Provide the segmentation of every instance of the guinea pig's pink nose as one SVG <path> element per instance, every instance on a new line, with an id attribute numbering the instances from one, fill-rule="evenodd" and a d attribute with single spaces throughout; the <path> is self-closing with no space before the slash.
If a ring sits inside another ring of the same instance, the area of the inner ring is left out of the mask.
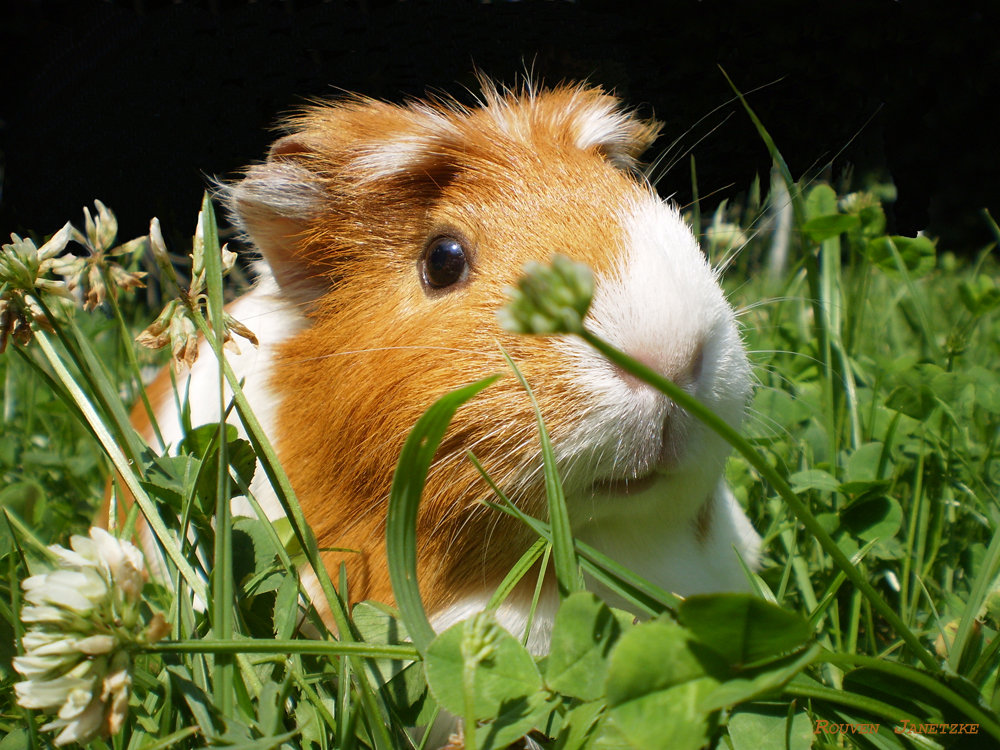
<path id="1" fill-rule="evenodd" d="M 629 351 L 631 356 L 662 375 L 690 393 L 695 393 L 704 368 L 704 346 L 700 342 L 687 354 L 679 357 L 676 351 L 665 363 L 663 357 L 658 357 L 645 351 Z M 682 460 L 687 450 L 689 424 L 690 420 L 682 418 L 674 404 L 657 392 L 654 393 L 669 405 L 664 411 L 657 410 L 661 415 L 660 446 L 655 458 L 655 467 L 658 472 L 667 473 L 675 469 Z M 629 386 L 638 391 L 645 389 L 653 393 L 653 388 L 637 378 L 619 369 L 619 375 Z"/>
<path id="2" fill-rule="evenodd" d="M 691 391 L 700 378 L 703 370 L 704 360 L 704 345 L 700 340 L 686 356 L 672 356 L 668 357 L 640 349 L 625 351 L 631 357 L 683 388 Z M 647 387 L 645 383 L 616 365 L 617 373 L 625 383 L 636 389 Z"/>

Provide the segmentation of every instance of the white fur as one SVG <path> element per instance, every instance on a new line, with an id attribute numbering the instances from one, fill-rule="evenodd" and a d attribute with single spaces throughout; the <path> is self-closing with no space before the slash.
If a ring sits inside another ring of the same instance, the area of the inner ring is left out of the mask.
<path id="1" fill-rule="evenodd" d="M 586 151 L 596 147 L 602 148 L 606 156 L 616 168 L 627 170 L 635 169 L 636 161 L 627 151 L 633 136 L 630 116 L 616 110 L 609 105 L 593 105 L 590 110 L 576 115 L 576 132 L 575 145 L 580 149 Z"/>
<path id="2" fill-rule="evenodd" d="M 362 182 L 372 182 L 396 175 L 418 170 L 420 166 L 439 152 L 442 143 L 453 141 L 459 137 L 458 130 L 450 120 L 436 110 L 415 104 L 412 108 L 421 115 L 421 128 L 419 132 L 400 134 L 392 140 L 381 140 L 361 145 L 361 154 L 352 160 L 350 169 L 362 177 Z"/>
<path id="3" fill-rule="evenodd" d="M 616 112 L 610 106 L 594 107 L 589 111 L 576 116 L 576 146 L 581 150 L 586 151 L 595 146 L 621 141 L 627 131 L 628 117 Z"/>
<path id="4" fill-rule="evenodd" d="M 291 220 L 306 220 L 315 215 L 322 204 L 323 197 L 321 185 L 307 168 L 288 162 L 269 162 L 268 164 L 255 166 L 248 171 L 246 179 L 234 185 L 221 186 L 230 205 L 240 204 L 242 211 L 249 215 L 243 216 L 238 212 L 233 215 L 242 229 L 246 229 L 247 219 L 261 218 L 269 220 L 279 216 Z M 265 215 L 258 218 L 255 214 L 262 211 Z M 261 242 L 257 237 L 254 242 Z"/>
<path id="5" fill-rule="evenodd" d="M 552 626 L 558 606 L 558 598 L 555 586 L 545 582 L 533 619 L 531 632 L 527 641 L 527 647 L 533 654 L 544 654 L 548 649 Z M 432 618 L 431 624 L 437 632 L 442 632 L 449 627 L 470 617 L 475 614 L 484 610 L 494 592 L 490 590 L 475 596 L 467 597 L 447 607 Z M 519 590 L 512 593 L 496 611 L 497 620 L 507 631 L 519 639 L 523 637 L 531 602 L 530 598 L 525 596 Z"/>
<path id="6" fill-rule="evenodd" d="M 352 167 L 364 176 L 366 181 L 375 181 L 410 171 L 427 158 L 428 151 L 432 148 L 433 141 L 424 135 L 408 135 L 393 140 L 372 145 L 367 151 L 353 160 Z"/>

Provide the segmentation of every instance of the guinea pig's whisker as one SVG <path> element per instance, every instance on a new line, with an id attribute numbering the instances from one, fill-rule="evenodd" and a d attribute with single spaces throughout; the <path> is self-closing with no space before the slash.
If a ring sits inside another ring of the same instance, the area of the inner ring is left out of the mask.
<path id="1" fill-rule="evenodd" d="M 755 301 L 745 305 L 736 311 L 737 317 L 741 317 L 747 313 L 754 311 L 760 308 L 780 303 L 789 302 L 799 302 L 804 301 L 803 298 L 796 296 L 777 296 Z M 772 326 L 773 330 L 777 326 Z"/>
<path id="2" fill-rule="evenodd" d="M 285 362 L 290 363 L 298 363 L 322 360 L 336 357 L 366 354 L 371 354 L 389 351 L 413 350 L 418 351 L 442 351 L 466 353 L 486 356 L 485 352 L 481 350 L 434 346 L 414 346 L 396 346 L 378 347 L 345 351 L 329 353 L 313 357 L 293 359 Z"/>
<path id="3" fill-rule="evenodd" d="M 677 154 L 655 179 L 654 185 L 669 173 L 683 159 L 691 154 L 694 148 L 724 125 L 735 113 L 730 112 L 717 124 L 708 131 L 681 153 Z M 731 185 L 707 194 L 705 198 L 721 190 L 727 190 Z"/>
<path id="4" fill-rule="evenodd" d="M 749 409 L 747 417 L 748 423 L 758 425 L 764 428 L 765 432 L 776 432 L 781 434 L 787 438 L 794 439 L 791 432 L 783 425 L 774 419 L 755 409 Z"/>
<path id="5" fill-rule="evenodd" d="M 658 168 L 672 149 L 701 123 L 720 110 L 731 105 L 739 100 L 739 96 L 733 96 L 704 115 L 671 143 L 643 172 L 647 178 Z M 690 148 L 685 154 L 673 159 L 669 165 L 651 181 L 654 186 L 674 167 L 683 156 L 690 152 Z M 743 94 L 744 98 L 779 82 L 783 79 L 780 78 L 752 89 Z M 731 112 L 721 123 L 711 130 L 709 134 L 713 132 L 732 116 Z"/>
<path id="6" fill-rule="evenodd" d="M 822 360 L 814 356 L 808 354 L 804 352 L 800 352 L 792 350 L 787 350 L 775 349 L 771 350 L 763 349 L 756 349 L 749 352 L 750 355 L 763 354 L 782 354 L 794 357 L 802 358 L 815 364 L 821 364 Z"/>
<path id="7" fill-rule="evenodd" d="M 760 375 L 760 371 L 766 372 L 772 376 L 777 378 L 787 385 L 791 386 L 793 382 L 790 378 L 783 374 L 776 368 L 767 364 L 760 364 L 755 366 L 753 375 L 754 379 L 754 389 L 768 388 L 773 387 L 764 382 Z"/>

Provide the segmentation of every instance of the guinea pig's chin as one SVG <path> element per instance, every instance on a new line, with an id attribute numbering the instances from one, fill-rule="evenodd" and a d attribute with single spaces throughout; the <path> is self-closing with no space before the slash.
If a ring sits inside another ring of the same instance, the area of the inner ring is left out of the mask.
<path id="1" fill-rule="evenodd" d="M 590 491 L 576 494 L 567 492 L 567 501 L 575 533 L 582 532 L 587 528 L 598 529 L 601 524 L 630 522 L 654 524 L 660 522 L 677 523 L 691 518 L 719 482 L 719 474 L 698 471 L 663 474 L 654 471 L 644 477 L 626 480 L 600 480 L 594 483 Z"/>
<path id="2" fill-rule="evenodd" d="M 593 494 L 617 497 L 626 497 L 643 493 L 655 486 L 662 476 L 659 472 L 653 471 L 643 476 L 635 478 L 609 479 L 599 479 L 593 483 Z"/>
<path id="3" fill-rule="evenodd" d="M 662 488 L 669 484 L 706 481 L 711 486 L 721 474 L 731 449 L 724 441 L 699 425 L 689 424 L 671 434 L 666 430 L 664 436 L 666 441 L 661 447 L 657 456 L 651 460 L 643 461 L 629 469 L 619 466 L 616 472 L 596 475 L 585 493 L 595 497 L 628 498 L 642 495 L 657 487 Z"/>

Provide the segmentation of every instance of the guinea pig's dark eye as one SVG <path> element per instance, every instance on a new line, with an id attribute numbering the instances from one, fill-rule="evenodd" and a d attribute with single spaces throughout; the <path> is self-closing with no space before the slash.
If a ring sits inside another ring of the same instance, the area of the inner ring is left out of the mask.
<path id="1" fill-rule="evenodd" d="M 449 286 L 461 280 L 465 277 L 468 265 L 466 251 L 461 242 L 451 237 L 441 237 L 432 242 L 426 252 L 424 260 L 424 279 L 431 287 L 440 288 Z"/>

